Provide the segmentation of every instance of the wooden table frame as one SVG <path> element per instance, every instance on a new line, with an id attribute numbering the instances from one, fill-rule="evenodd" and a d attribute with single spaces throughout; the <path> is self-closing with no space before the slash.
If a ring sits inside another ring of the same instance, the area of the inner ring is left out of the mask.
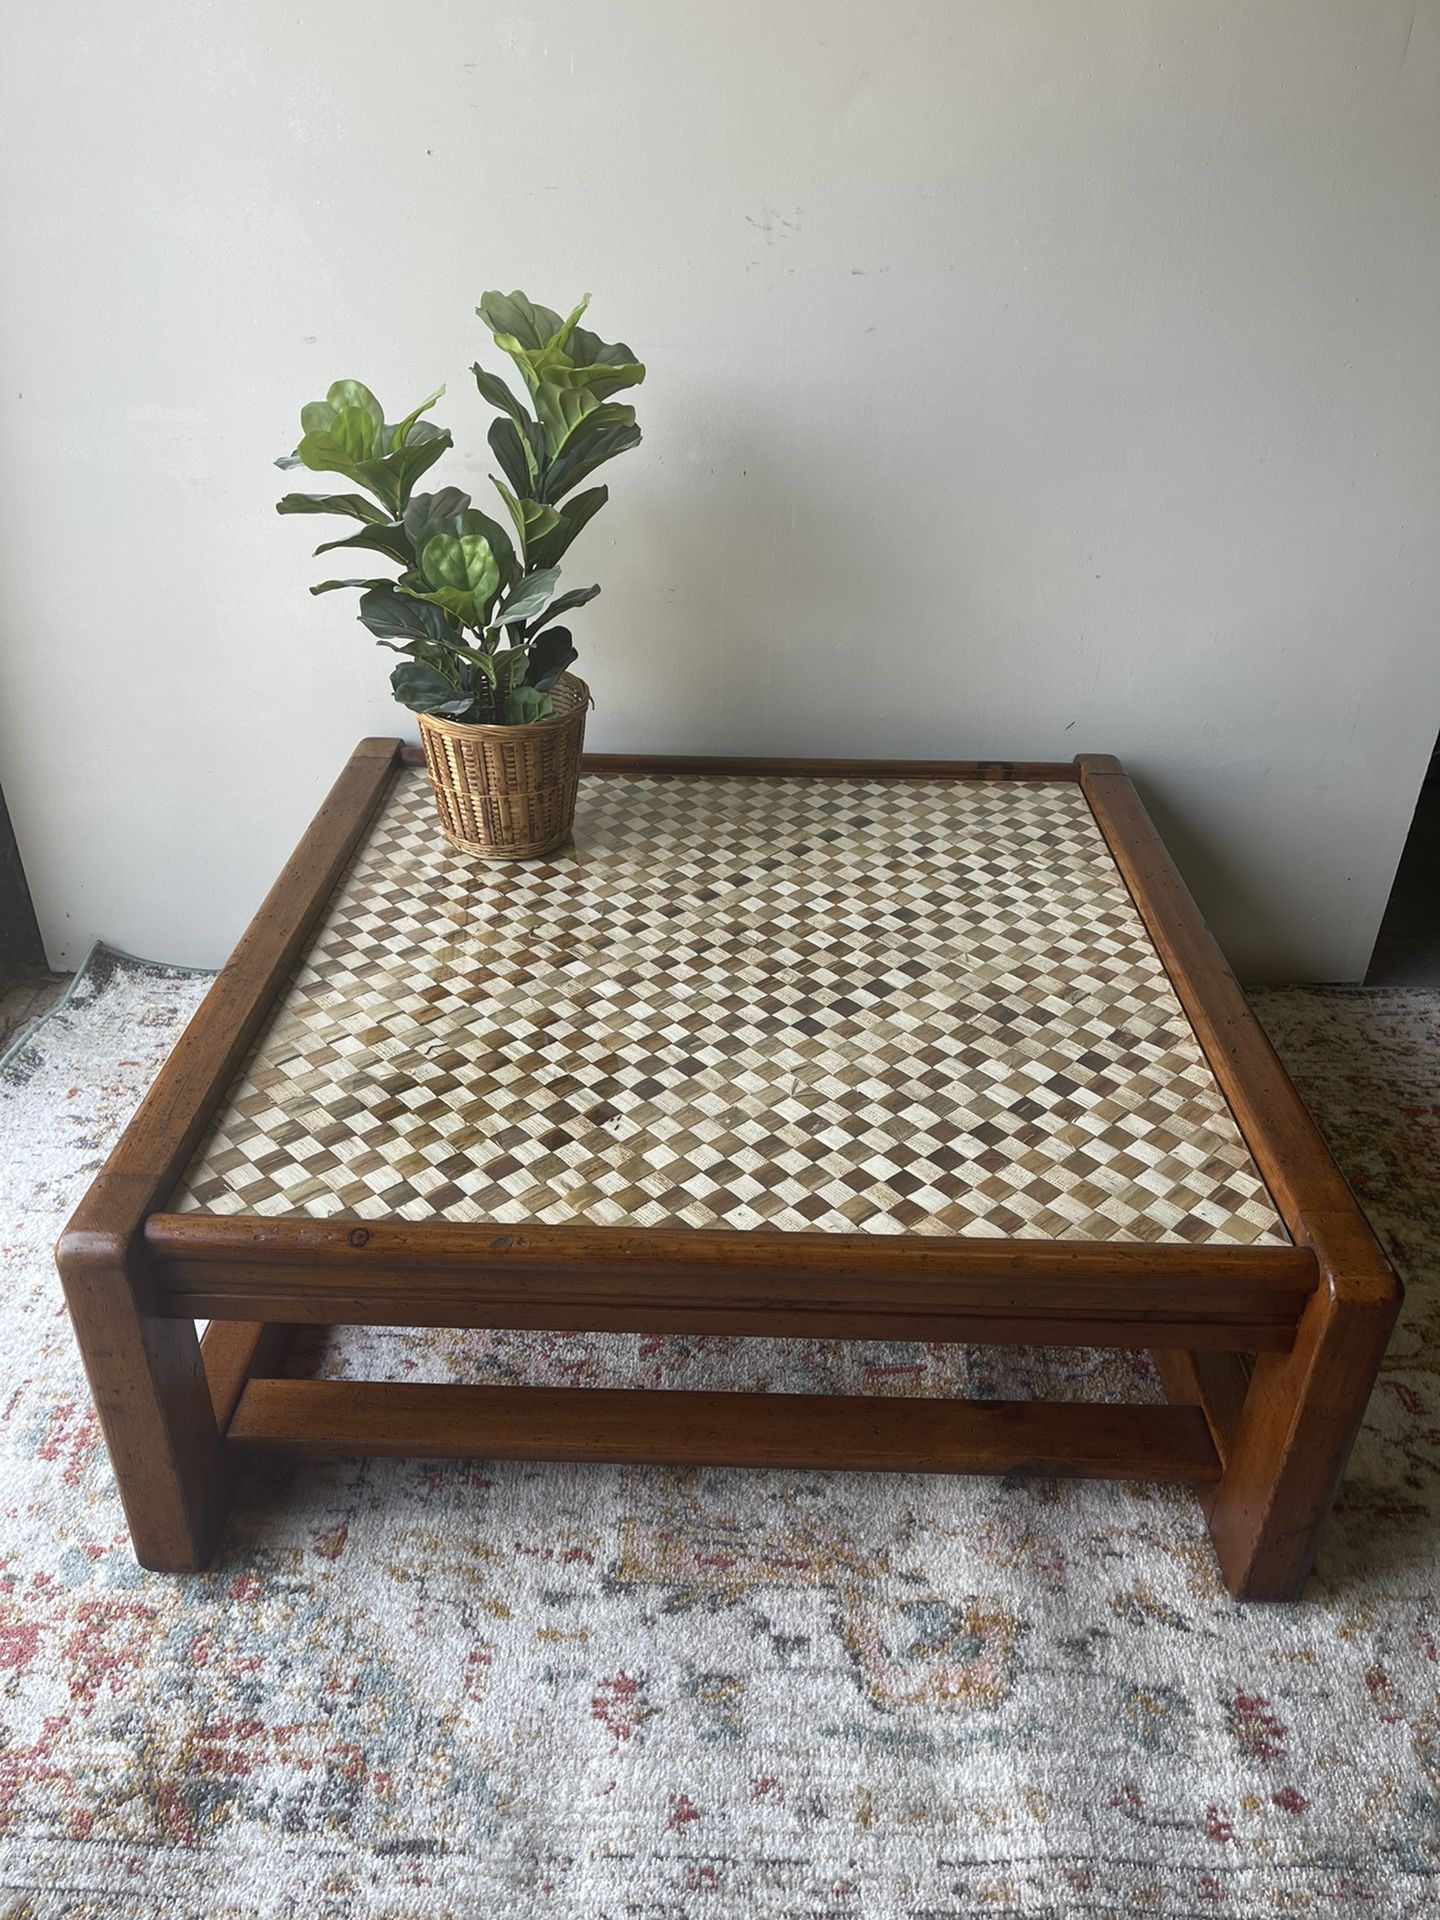
<path id="1" fill-rule="evenodd" d="M 1072 763 L 908 763 L 589 756 L 588 771 L 1079 782 L 1294 1245 L 1231 1247 L 832 1234 L 354 1221 L 161 1211 L 401 764 L 418 756 L 393 739 L 362 741 L 61 1237 L 56 1258 L 139 1561 L 157 1571 L 201 1569 L 217 1550 L 237 1463 L 249 1451 L 1081 1474 L 1188 1481 L 1198 1487 L 1227 1585 L 1239 1598 L 1293 1598 L 1302 1586 L 1398 1310 L 1401 1288 L 1119 764 L 1112 756 L 1081 755 Z M 1147 1348 L 1154 1352 L 1170 1404 L 1144 1406 L 315 1381 L 282 1378 L 287 1342 L 299 1323 L 690 1332 Z"/>

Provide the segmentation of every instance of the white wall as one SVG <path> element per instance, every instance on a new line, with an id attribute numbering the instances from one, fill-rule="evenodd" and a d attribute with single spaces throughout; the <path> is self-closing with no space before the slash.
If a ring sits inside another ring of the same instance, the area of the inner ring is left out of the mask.
<path id="1" fill-rule="evenodd" d="M 0 296 L 0 769 L 53 959 L 72 963 L 95 933 L 153 957 L 219 962 L 357 735 L 410 730 L 347 596 L 307 597 L 324 524 L 273 515 L 299 404 L 341 374 L 367 379 L 396 414 L 443 378 L 459 449 L 435 476 L 483 488 L 486 414 L 465 370 L 486 343 L 471 310 L 485 287 L 520 285 L 555 306 L 594 289 L 593 323 L 646 358 L 645 446 L 611 468 L 612 504 L 573 551 L 569 572 L 606 588 L 577 622 L 598 748 L 1035 757 L 1118 751 L 1140 779 L 1231 956 L 1245 975 L 1357 978 L 1363 971 L 1440 715 L 1440 237 L 1440 0 L 984 0 L 694 0 L 168 2 L 8 0 L 3 30 L 4 289 Z"/>

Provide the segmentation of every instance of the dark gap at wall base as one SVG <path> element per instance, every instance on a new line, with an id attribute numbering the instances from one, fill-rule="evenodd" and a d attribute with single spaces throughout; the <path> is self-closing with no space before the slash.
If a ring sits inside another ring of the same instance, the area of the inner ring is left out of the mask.
<path id="1" fill-rule="evenodd" d="M 1369 987 L 1414 988 L 1440 988 L 1440 745 L 1438 741 L 1420 794 L 1365 981 Z"/>
<path id="2" fill-rule="evenodd" d="M 45 970 L 46 961 L 29 889 L 4 796 L 0 791 L 0 977 Z"/>

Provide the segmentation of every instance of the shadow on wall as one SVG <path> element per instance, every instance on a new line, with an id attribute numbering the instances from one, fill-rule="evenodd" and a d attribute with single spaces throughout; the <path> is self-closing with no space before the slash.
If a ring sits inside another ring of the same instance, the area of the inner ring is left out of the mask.
<path id="1" fill-rule="evenodd" d="M 1143 762 L 1126 761 L 1126 768 L 1173 859 L 1204 912 L 1223 953 L 1242 950 L 1275 954 L 1275 964 L 1242 984 L 1283 984 L 1305 975 L 1304 963 L 1294 952 L 1296 929 L 1257 892 L 1244 890 L 1233 858 L 1217 854 L 1212 841 L 1196 832 L 1186 813 L 1174 812 L 1145 775 Z M 1223 901 L 1223 913 L 1213 907 Z"/>

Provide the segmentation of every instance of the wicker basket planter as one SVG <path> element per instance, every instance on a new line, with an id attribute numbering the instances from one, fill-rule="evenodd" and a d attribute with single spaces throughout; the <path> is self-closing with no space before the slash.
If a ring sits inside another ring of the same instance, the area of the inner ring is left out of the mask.
<path id="1" fill-rule="evenodd" d="M 495 861 L 536 857 L 555 849 L 569 837 L 573 823 L 589 690 L 581 679 L 564 673 L 550 690 L 554 715 L 525 725 L 461 724 L 424 713 L 418 715 L 421 742 L 443 829 L 451 844 L 464 854 Z"/>

